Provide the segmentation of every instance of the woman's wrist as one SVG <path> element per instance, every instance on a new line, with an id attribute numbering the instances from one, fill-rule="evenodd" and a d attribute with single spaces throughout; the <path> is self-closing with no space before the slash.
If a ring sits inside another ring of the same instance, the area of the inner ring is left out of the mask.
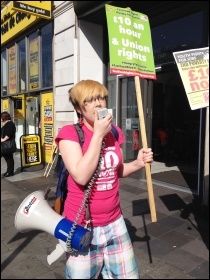
<path id="1" fill-rule="evenodd" d="M 141 169 L 143 167 L 140 161 L 136 159 L 137 160 L 133 160 L 135 161 L 133 162 L 137 169 Z"/>

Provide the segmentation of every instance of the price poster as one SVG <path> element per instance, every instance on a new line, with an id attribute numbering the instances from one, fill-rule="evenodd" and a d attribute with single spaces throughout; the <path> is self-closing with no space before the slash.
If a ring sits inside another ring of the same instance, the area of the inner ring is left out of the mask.
<path id="1" fill-rule="evenodd" d="M 45 159 L 45 162 L 49 163 L 51 161 L 52 157 L 52 153 L 54 149 L 54 132 L 53 128 L 54 120 L 53 114 L 54 110 L 53 93 L 51 92 L 49 93 L 45 93 L 41 95 L 41 112 L 42 110 L 41 119 L 42 139 L 42 143 L 44 151 L 43 151 Z"/>
<path id="2" fill-rule="evenodd" d="M 30 56 L 29 61 L 30 85 L 30 89 L 33 90 L 39 88 L 39 65 L 38 60 L 39 62 L 38 47 L 38 38 L 34 38 L 36 39 L 31 40 L 29 44 L 29 48 Z"/>
<path id="3" fill-rule="evenodd" d="M 9 78 L 9 93 L 11 94 L 15 94 L 16 92 L 16 61 L 16 51 L 15 46 L 13 46 L 9 49 L 8 50 L 8 62 L 9 70 L 8 74 Z"/>
<path id="4" fill-rule="evenodd" d="M 9 100 L 7 97 L 6 99 L 2 99 L 1 102 L 1 111 L 4 112 L 4 111 L 9 112 Z"/>
<path id="5" fill-rule="evenodd" d="M 182 79 L 189 103 L 192 110 L 203 108 L 209 106 L 209 48 L 208 47 L 204 48 L 194 49 L 178 52 L 173 53 L 180 75 Z"/>

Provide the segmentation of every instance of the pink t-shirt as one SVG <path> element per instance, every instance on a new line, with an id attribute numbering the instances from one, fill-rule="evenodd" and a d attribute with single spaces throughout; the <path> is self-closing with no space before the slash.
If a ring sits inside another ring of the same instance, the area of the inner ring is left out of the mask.
<path id="1" fill-rule="evenodd" d="M 90 213 L 92 221 L 91 226 L 104 226 L 114 221 L 120 217 L 121 213 L 119 192 L 119 185 L 118 170 L 122 162 L 122 155 L 120 149 L 120 144 L 124 143 L 125 139 L 121 129 L 117 126 L 115 126 L 119 134 L 118 142 L 112 132 L 109 132 L 105 138 L 105 148 L 103 154 L 103 159 L 101 163 L 99 174 L 91 190 L 89 198 Z M 65 203 L 63 216 L 72 221 L 74 221 L 84 197 L 84 187 L 76 183 L 70 175 L 68 177 L 68 194 Z M 75 127 L 72 125 L 66 125 L 60 129 L 54 142 L 59 146 L 59 141 L 62 139 L 74 141 L 79 143 L 79 139 Z M 84 143 L 82 147 L 83 155 L 87 150 L 93 134 L 93 132 L 88 129 L 84 124 L 82 128 L 84 132 Z M 85 225 L 85 206 L 78 222 L 78 224 Z M 74 160 L 73 155 L 71 155 L 73 160 Z"/>

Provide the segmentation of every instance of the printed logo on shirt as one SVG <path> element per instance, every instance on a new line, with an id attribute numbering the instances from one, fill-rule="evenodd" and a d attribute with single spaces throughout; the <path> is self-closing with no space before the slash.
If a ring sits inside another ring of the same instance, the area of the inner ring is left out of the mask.
<path id="1" fill-rule="evenodd" d="M 115 147 L 109 147 L 106 149 L 106 152 L 103 157 L 101 162 L 100 169 L 98 177 L 96 184 L 97 184 L 97 190 L 100 191 L 104 191 L 109 190 L 113 188 L 113 183 L 115 180 L 116 168 L 119 163 L 119 159 L 117 155 L 113 150 L 115 150 Z"/>
<path id="2" fill-rule="evenodd" d="M 97 186 L 97 191 L 104 191 L 109 190 L 113 188 L 113 186 L 110 182 L 109 184 L 102 184 L 101 186 L 101 184 Z"/>

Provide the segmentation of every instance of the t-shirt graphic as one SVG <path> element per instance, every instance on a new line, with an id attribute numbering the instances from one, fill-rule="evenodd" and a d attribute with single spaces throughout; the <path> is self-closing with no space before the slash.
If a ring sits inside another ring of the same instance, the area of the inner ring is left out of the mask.
<path id="1" fill-rule="evenodd" d="M 116 153 L 115 152 L 115 147 L 113 146 L 114 147 L 109 147 L 105 149 L 105 153 L 102 159 L 101 164 L 99 168 L 99 173 L 98 177 L 96 181 L 97 191 L 104 191 L 109 190 L 113 188 L 114 178 L 115 178 L 116 168 L 119 162 L 119 159 Z"/>

